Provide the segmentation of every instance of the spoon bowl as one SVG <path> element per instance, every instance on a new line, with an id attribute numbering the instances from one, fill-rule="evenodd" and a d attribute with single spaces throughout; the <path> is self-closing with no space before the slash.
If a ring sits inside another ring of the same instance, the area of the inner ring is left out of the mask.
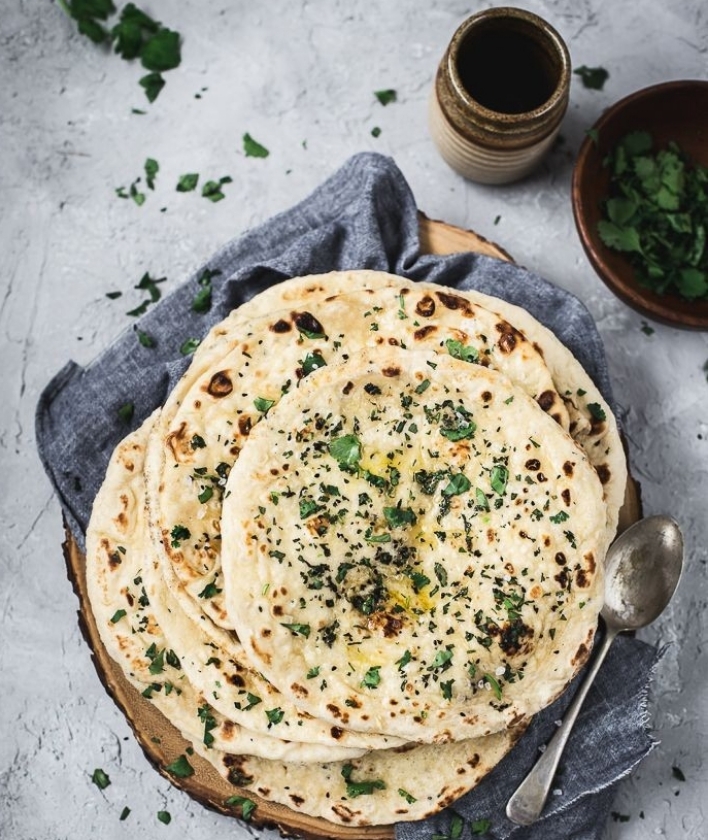
<path id="1" fill-rule="evenodd" d="M 667 606 L 678 584 L 682 566 L 683 544 L 680 530 L 674 520 L 665 516 L 653 516 L 640 521 L 629 528 L 617 539 L 608 552 L 606 563 L 605 592 L 605 603 L 601 614 L 608 628 L 615 628 L 617 632 L 637 630 L 653 622 Z"/>
<path id="2" fill-rule="evenodd" d="M 610 547 L 605 562 L 605 602 L 601 613 L 606 629 L 606 634 L 595 657 L 562 722 L 540 758 L 507 803 L 506 813 L 510 820 L 521 825 L 530 825 L 538 819 L 546 802 L 563 750 L 588 691 L 613 641 L 618 633 L 640 629 L 655 620 L 667 606 L 677 587 L 681 572 L 683 559 L 683 539 L 677 523 L 668 516 L 653 516 L 639 521 L 627 529 Z"/>

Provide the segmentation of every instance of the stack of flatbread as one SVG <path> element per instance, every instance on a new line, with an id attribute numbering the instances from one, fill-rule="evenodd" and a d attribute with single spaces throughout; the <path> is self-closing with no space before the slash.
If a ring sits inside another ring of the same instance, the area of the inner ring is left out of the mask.
<path id="1" fill-rule="evenodd" d="M 628 476 L 615 418 L 590 378 L 565 347 L 525 311 L 489 296 L 410 281 L 382 272 L 352 271 L 289 280 L 258 295 L 210 331 L 166 403 L 115 449 L 87 533 L 87 578 L 91 604 L 103 643 L 133 685 L 242 793 L 343 825 L 382 825 L 425 818 L 472 788 L 508 752 L 530 719 L 561 693 L 589 655 L 602 603 L 603 559 L 616 528 Z"/>

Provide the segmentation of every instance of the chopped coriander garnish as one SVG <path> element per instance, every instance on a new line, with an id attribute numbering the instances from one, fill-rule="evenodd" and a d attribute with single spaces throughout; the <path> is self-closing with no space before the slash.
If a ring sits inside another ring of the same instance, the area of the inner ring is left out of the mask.
<path id="1" fill-rule="evenodd" d="M 253 402 L 256 409 L 258 411 L 265 414 L 275 403 L 275 400 L 268 399 L 260 397 L 256 397 Z"/>
<path id="2" fill-rule="evenodd" d="M 133 419 L 135 407 L 133 402 L 128 402 L 119 407 L 118 412 L 118 416 L 121 421 L 125 423 L 130 423 Z"/>
<path id="3" fill-rule="evenodd" d="M 309 637 L 311 628 L 309 624 L 295 623 L 287 623 L 281 622 L 281 626 L 282 626 L 290 630 L 290 631 L 293 636 L 300 635 L 305 637 Z"/>
<path id="4" fill-rule="evenodd" d="M 199 173 L 188 173 L 180 176 L 177 183 L 176 190 L 180 192 L 189 192 L 194 190 L 198 183 L 199 177 Z"/>
<path id="5" fill-rule="evenodd" d="M 243 142 L 243 148 L 244 152 L 247 157 L 266 158 L 269 154 L 269 150 L 254 139 L 249 133 L 245 133 L 242 138 Z"/>
<path id="6" fill-rule="evenodd" d="M 157 819 L 161 822 L 166 825 L 170 823 L 172 818 L 170 812 L 165 810 L 161 810 L 157 812 Z"/>
<path id="7" fill-rule="evenodd" d="M 398 791 L 399 795 L 405 799 L 408 804 L 413 804 L 418 800 L 414 796 L 404 789 L 399 787 Z"/>
<path id="8" fill-rule="evenodd" d="M 111 783 L 109 776 L 105 772 L 102 768 L 96 768 L 93 772 L 91 779 L 94 784 L 101 790 L 103 790 L 108 787 Z"/>
<path id="9" fill-rule="evenodd" d="M 375 790 L 383 790 L 386 786 L 384 781 L 379 779 L 356 782 L 351 779 L 354 768 L 352 764 L 347 763 L 342 767 L 341 774 L 345 780 L 346 784 L 347 797 L 355 798 L 361 795 L 369 795 L 373 794 Z"/>
<path id="10" fill-rule="evenodd" d="M 451 357 L 472 363 L 477 361 L 479 357 L 479 354 L 475 347 L 464 345 L 459 340 L 448 339 L 445 343 L 446 349 Z"/>
<path id="11" fill-rule="evenodd" d="M 136 328 L 135 331 L 139 342 L 143 347 L 148 348 L 154 348 L 156 343 L 154 339 L 146 332 Z"/>
<path id="12" fill-rule="evenodd" d="M 385 106 L 396 101 L 397 101 L 397 91 L 394 89 L 384 89 L 373 92 L 375 96 L 381 105 Z"/>
<path id="13" fill-rule="evenodd" d="M 113 615 L 110 620 L 112 624 L 115 624 L 128 614 L 125 609 L 117 609 Z"/>
<path id="14" fill-rule="evenodd" d="M 165 767 L 165 770 L 172 775 L 178 778 L 187 778 L 193 775 L 195 771 L 184 754 L 181 754 L 179 757 Z"/>
<path id="15" fill-rule="evenodd" d="M 170 534 L 171 538 L 171 546 L 174 548 L 179 548 L 181 543 L 191 537 L 191 532 L 187 527 L 178 524 L 173 527 Z"/>
<path id="16" fill-rule="evenodd" d="M 124 821 L 129 815 L 131 813 L 131 809 L 127 806 L 125 806 L 122 810 L 119 819 L 120 821 Z"/>
<path id="17" fill-rule="evenodd" d="M 199 339 L 193 338 L 187 338 L 182 344 L 179 349 L 179 351 L 182 355 L 187 356 L 192 355 L 196 350 L 200 343 L 201 343 Z"/>
<path id="18" fill-rule="evenodd" d="M 602 90 L 606 81 L 609 77 L 609 73 L 604 67 L 588 67 L 583 65 L 574 69 L 573 73 L 579 76 L 585 88 L 596 90 Z"/>
<path id="19" fill-rule="evenodd" d="M 369 668 L 363 678 L 361 685 L 368 688 L 377 688 L 381 681 L 380 672 L 380 666 L 374 666 Z"/>
<path id="20" fill-rule="evenodd" d="M 246 821 L 250 820 L 252 814 L 257 807 L 254 801 L 248 798 L 236 795 L 232 795 L 225 800 L 225 804 L 229 806 L 240 806 L 242 818 Z"/>
<path id="21" fill-rule="evenodd" d="M 284 712 L 281 708 L 277 707 L 277 708 L 266 710 L 266 716 L 269 722 L 268 728 L 281 722 L 284 716 Z"/>
<path id="22" fill-rule="evenodd" d="M 159 164 L 154 158 L 147 158 L 144 164 L 144 168 L 146 177 L 146 183 L 149 189 L 154 190 L 155 179 L 158 171 L 159 171 Z"/>
<path id="23" fill-rule="evenodd" d="M 202 188 L 202 196 L 215 203 L 225 198 L 225 194 L 223 193 L 222 186 L 226 184 L 231 183 L 233 179 L 229 176 L 224 176 L 217 181 L 210 180 L 205 183 Z"/>

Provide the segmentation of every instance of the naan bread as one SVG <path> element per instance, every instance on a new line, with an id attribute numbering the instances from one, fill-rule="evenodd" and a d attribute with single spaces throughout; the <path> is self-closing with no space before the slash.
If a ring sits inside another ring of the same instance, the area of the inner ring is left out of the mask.
<path id="1" fill-rule="evenodd" d="M 361 347 L 428 349 L 502 371 L 518 384 L 567 430 L 570 420 L 540 352 L 501 316 L 443 289 L 409 284 L 388 285 L 380 290 L 366 288 L 358 294 L 336 295 L 308 300 L 308 309 L 283 310 L 233 325 L 221 342 L 195 360 L 166 403 L 148 451 L 148 469 L 151 518 L 167 576 L 174 574 L 184 590 L 218 627 L 230 628 L 223 602 L 220 563 L 220 506 L 227 475 L 246 443 L 250 431 L 261 419 L 267 409 L 293 388 L 310 369 L 345 361 Z M 392 284 L 397 278 L 383 274 L 378 281 Z M 190 536 L 174 540 L 174 530 Z"/>
<path id="2" fill-rule="evenodd" d="M 500 373 L 444 355 L 388 347 L 313 372 L 279 401 L 253 430 L 226 483 L 221 526 L 226 608 L 249 657 L 267 678 L 311 714 L 360 732 L 384 732 L 418 742 L 457 740 L 493 733 L 529 717 L 555 699 L 588 656 L 602 602 L 602 561 L 607 546 L 602 488 L 597 475 L 574 440 L 521 389 Z M 314 669 L 323 680 L 314 686 L 306 677 Z"/>
<path id="3" fill-rule="evenodd" d="M 411 746 L 394 750 L 376 751 L 348 762 L 300 765 L 248 756 L 233 756 L 195 743 L 195 750 L 215 767 L 229 781 L 248 782 L 246 790 L 239 792 L 257 802 L 259 798 L 284 805 L 295 811 L 347 826 L 388 825 L 392 823 L 424 819 L 446 807 L 477 785 L 504 757 L 522 734 L 522 727 L 481 738 L 443 744 Z"/>
<path id="4" fill-rule="evenodd" d="M 218 750 L 300 762 L 331 761 L 361 756 L 366 749 L 400 745 L 398 738 L 374 737 L 340 731 L 298 710 L 246 663 L 240 664 L 231 651 L 217 649 L 181 612 L 162 583 L 147 532 L 145 517 L 144 451 L 157 412 L 118 446 L 110 461 L 105 480 L 96 498 L 87 537 L 86 572 L 90 601 L 102 642 L 113 659 L 118 663 L 131 683 L 167 716 L 186 738 L 201 740 L 205 737 Z M 277 731 L 266 716 L 274 707 L 282 713 Z M 196 690 L 190 677 L 197 669 L 197 682 L 206 683 L 206 689 Z M 208 670 L 209 676 L 201 681 L 198 667 Z M 164 623 L 172 628 L 169 640 L 163 631 Z M 177 631 L 186 628 L 182 638 Z"/>

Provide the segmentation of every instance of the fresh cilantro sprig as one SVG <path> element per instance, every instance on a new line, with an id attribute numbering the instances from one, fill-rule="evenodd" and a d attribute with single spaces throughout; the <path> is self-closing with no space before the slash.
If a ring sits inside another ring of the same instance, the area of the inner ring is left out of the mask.
<path id="1" fill-rule="evenodd" d="M 117 9 L 112 0 L 58 0 L 59 5 L 67 15 L 75 21 L 79 32 L 97 44 L 111 44 L 116 54 L 126 61 L 139 60 L 142 66 L 149 72 L 139 80 L 149 101 L 153 103 L 166 83 L 161 74 L 179 66 L 181 59 L 181 36 L 176 32 L 164 26 L 131 2 L 123 7 L 116 22 L 109 28 L 109 19 L 116 14 Z"/>
<path id="2" fill-rule="evenodd" d="M 708 299 L 708 168 L 691 162 L 675 142 L 657 150 L 651 135 L 645 131 L 636 131 L 624 136 L 603 161 L 610 174 L 609 195 L 603 205 L 604 217 L 598 222 L 598 233 L 607 247 L 625 254 L 634 268 L 637 281 L 643 286 L 661 294 L 677 294 L 688 300 Z"/>

